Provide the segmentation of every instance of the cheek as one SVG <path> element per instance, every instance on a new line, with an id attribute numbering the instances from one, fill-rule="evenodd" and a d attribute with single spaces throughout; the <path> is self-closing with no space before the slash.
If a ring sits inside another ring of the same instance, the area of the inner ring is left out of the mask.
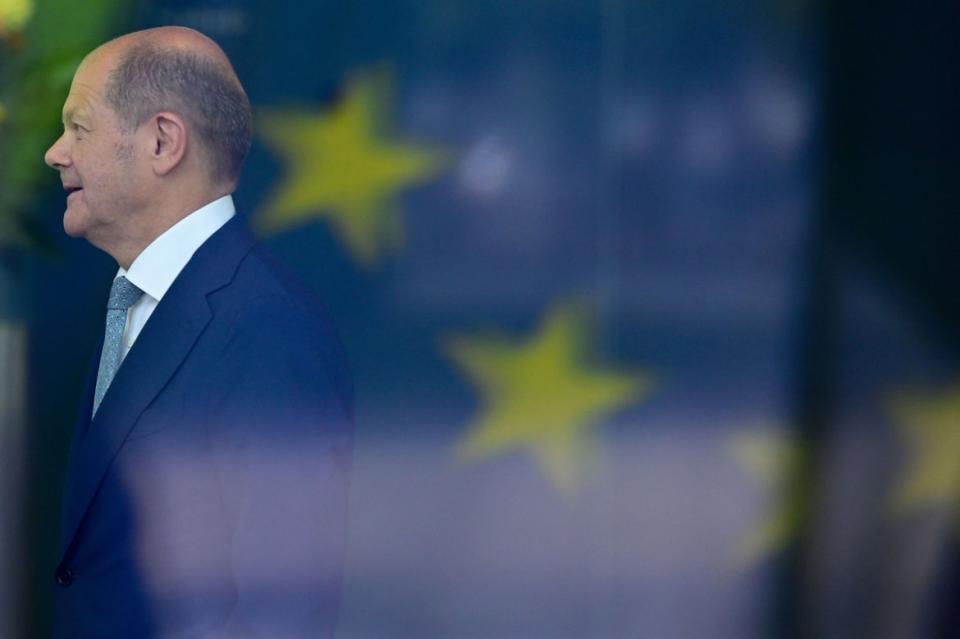
<path id="1" fill-rule="evenodd" d="M 93 154 L 88 154 L 76 163 L 84 187 L 84 194 L 93 197 L 102 197 L 105 192 L 109 192 L 111 182 L 118 181 L 111 178 L 110 174 L 115 171 L 115 163 L 111 157 Z"/>
<path id="2" fill-rule="evenodd" d="M 127 166 L 132 166 L 134 160 L 135 154 L 134 144 L 131 142 L 121 142 L 116 144 L 115 145 L 113 151 L 114 160 L 119 164 Z"/>
<path id="3" fill-rule="evenodd" d="M 91 208 L 104 206 L 111 208 L 111 204 L 118 206 L 125 206 L 132 195 L 136 193 L 138 182 L 135 166 L 135 155 L 133 145 L 117 143 L 113 141 L 98 145 L 91 140 L 84 145 L 82 149 L 77 149 L 75 165 L 83 183 L 85 200 Z"/>

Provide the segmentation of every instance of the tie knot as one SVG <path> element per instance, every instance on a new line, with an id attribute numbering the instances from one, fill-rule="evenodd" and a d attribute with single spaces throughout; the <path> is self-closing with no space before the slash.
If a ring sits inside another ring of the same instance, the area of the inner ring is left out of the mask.
<path id="1" fill-rule="evenodd" d="M 139 299 L 143 292 L 123 276 L 114 279 L 110 292 L 107 308 L 113 310 L 127 310 Z"/>

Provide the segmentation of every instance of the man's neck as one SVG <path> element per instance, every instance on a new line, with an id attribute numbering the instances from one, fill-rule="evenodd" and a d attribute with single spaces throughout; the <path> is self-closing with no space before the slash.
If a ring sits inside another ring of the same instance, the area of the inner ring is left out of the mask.
<path id="1" fill-rule="evenodd" d="M 127 238 L 125 242 L 120 242 L 109 250 L 103 249 L 113 257 L 119 266 L 126 270 L 146 248 L 165 232 L 194 212 L 224 196 L 231 193 L 227 189 L 222 192 L 209 192 L 205 195 L 192 198 L 186 203 L 181 202 L 175 207 L 161 207 L 167 209 L 166 213 L 156 213 L 150 219 L 151 224 L 144 224 L 139 227 L 135 236 Z"/>

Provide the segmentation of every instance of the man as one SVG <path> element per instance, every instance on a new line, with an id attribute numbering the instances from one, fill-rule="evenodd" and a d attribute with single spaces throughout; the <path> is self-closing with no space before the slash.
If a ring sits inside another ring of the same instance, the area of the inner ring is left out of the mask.
<path id="1" fill-rule="evenodd" d="M 77 70 L 63 109 L 64 133 L 46 153 L 45 162 L 58 171 L 68 196 L 63 223 L 68 235 L 82 237 L 114 258 L 120 267 L 111 290 L 102 345 L 91 372 L 71 450 L 65 495 L 62 548 L 55 580 L 55 636 L 75 638 L 218 637 L 320 637 L 332 635 L 337 607 L 345 532 L 347 480 L 352 432 L 350 379 L 342 348 L 320 304 L 258 246 L 235 215 L 231 196 L 250 143 L 251 114 L 247 98 L 223 51 L 207 37 L 189 29 L 166 27 L 126 35 L 92 51 Z"/>

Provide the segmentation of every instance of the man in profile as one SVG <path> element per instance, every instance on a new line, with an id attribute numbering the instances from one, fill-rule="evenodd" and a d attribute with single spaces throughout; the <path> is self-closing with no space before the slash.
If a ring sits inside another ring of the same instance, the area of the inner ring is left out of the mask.
<path id="1" fill-rule="evenodd" d="M 250 103 L 225 54 L 212 40 L 188 28 L 166 27 L 128 34 L 95 49 L 78 67 L 63 109 L 64 133 L 46 153 L 45 162 L 59 172 L 67 197 L 63 228 L 114 257 L 119 267 L 107 301 L 103 342 L 91 371 L 73 441 L 66 481 L 62 544 L 55 579 L 55 636 L 72 638 L 223 637 L 325 637 L 333 634 L 339 595 L 346 521 L 347 485 L 352 438 L 352 391 L 345 355 L 330 321 L 315 297 L 258 247 L 235 212 L 231 197 L 251 141 Z"/>

